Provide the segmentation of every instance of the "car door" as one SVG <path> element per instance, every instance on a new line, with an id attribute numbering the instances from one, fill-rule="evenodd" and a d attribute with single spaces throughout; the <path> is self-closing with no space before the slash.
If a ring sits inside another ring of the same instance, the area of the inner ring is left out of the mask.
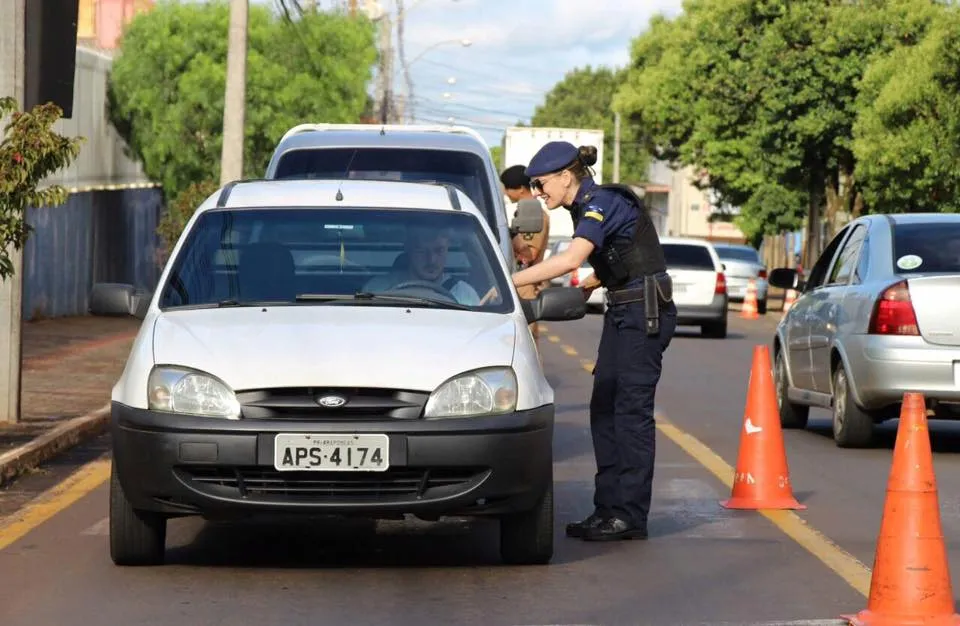
<path id="1" fill-rule="evenodd" d="M 831 351 L 838 329 L 843 322 L 843 304 L 868 230 L 864 224 L 857 224 L 853 228 L 849 236 L 840 248 L 835 261 L 829 271 L 829 275 L 822 288 L 818 289 L 810 309 L 809 318 L 810 337 L 809 346 L 811 358 L 811 375 L 815 391 L 823 393 L 832 393 Z"/>
<path id="2" fill-rule="evenodd" d="M 841 243 L 849 233 L 849 227 L 844 227 L 827 246 L 814 265 L 800 295 L 787 314 L 785 322 L 786 326 L 786 347 L 790 369 L 792 384 L 796 388 L 810 391 L 814 390 L 811 350 L 810 346 L 811 334 L 812 310 L 819 305 L 825 281 Z"/>

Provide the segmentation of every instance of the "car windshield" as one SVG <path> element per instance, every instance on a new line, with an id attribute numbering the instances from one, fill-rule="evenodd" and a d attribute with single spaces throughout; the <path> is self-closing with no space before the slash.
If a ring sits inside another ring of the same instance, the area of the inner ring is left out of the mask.
<path id="1" fill-rule="evenodd" d="M 705 246 L 692 244 L 681 244 L 663 243 L 663 248 L 667 269 L 705 270 L 713 271 L 715 268 L 713 260 L 708 250 Z"/>
<path id="2" fill-rule="evenodd" d="M 362 147 L 364 148 L 317 148 L 297 149 L 286 152 L 279 158 L 274 177 L 278 179 L 355 179 L 418 182 L 435 182 L 454 185 L 466 194 L 488 219 L 493 215 L 494 206 L 484 162 L 481 158 L 474 154 L 465 151 L 419 149 Z"/>
<path id="3" fill-rule="evenodd" d="M 756 250 L 749 248 L 716 247 L 717 254 L 721 259 L 725 259 L 749 262 L 759 262 L 759 256 Z"/>
<path id="4" fill-rule="evenodd" d="M 353 304 L 367 306 L 427 306 L 501 312 L 513 311 L 510 288 L 498 256 L 473 214 L 409 209 L 335 208 L 243 208 L 209 210 L 200 216 L 186 238 L 171 267 L 158 301 L 161 308 L 232 306 L 263 304 Z"/>
<path id="5" fill-rule="evenodd" d="M 938 272 L 949 273 L 960 272 L 960 224 L 952 221 L 933 221 L 921 223 L 900 224 L 895 227 L 894 236 L 894 257 L 895 271 L 899 273 L 923 273 Z"/>

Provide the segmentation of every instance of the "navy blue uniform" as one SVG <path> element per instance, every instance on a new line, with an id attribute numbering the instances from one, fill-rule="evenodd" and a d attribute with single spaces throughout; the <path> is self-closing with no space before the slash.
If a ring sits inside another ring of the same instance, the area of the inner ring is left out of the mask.
<path id="1" fill-rule="evenodd" d="M 645 208 L 614 189 L 600 188 L 588 174 L 597 153 L 583 152 L 564 140 L 545 143 L 525 171 L 533 186 L 553 198 L 565 190 L 557 175 L 568 169 L 579 181 L 578 190 L 569 208 L 575 227 L 574 237 L 589 240 L 595 247 L 588 260 L 607 291 L 607 307 L 594 373 L 594 383 L 590 406 L 590 420 L 597 466 L 595 480 L 594 513 L 582 521 L 567 525 L 567 534 L 590 540 L 645 538 L 652 494 L 655 453 L 655 394 L 662 370 L 662 354 L 672 340 L 676 326 L 676 311 L 660 240 Z M 645 307 L 654 297 L 660 303 L 658 312 L 651 308 L 651 320 Z"/>
<path id="2" fill-rule="evenodd" d="M 662 354 L 671 342 L 676 326 L 676 309 L 672 301 L 660 306 L 660 333 L 651 337 L 646 332 L 644 302 L 632 302 L 607 306 L 594 374 L 594 384 L 590 407 L 591 426 L 597 466 L 595 481 L 594 514 L 599 518 L 616 517 L 645 532 L 651 502 L 655 452 L 655 393 L 662 369 Z M 591 258 L 616 239 L 631 239 L 638 224 L 637 208 L 618 192 L 599 188 L 592 179 L 584 179 L 570 211 L 576 225 L 574 235 L 591 241 L 596 249 Z M 621 288 L 642 287 L 643 278 L 636 278 Z"/>

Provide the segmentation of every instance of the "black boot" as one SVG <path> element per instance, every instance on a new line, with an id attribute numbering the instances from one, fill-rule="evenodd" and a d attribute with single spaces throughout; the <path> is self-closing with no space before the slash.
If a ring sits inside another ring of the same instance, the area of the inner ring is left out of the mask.
<path id="1" fill-rule="evenodd" d="M 615 517 L 604 521 L 600 524 L 587 529 L 581 539 L 588 541 L 608 541 L 630 539 L 648 539 L 648 534 L 646 524 L 636 525 L 619 518 Z"/>
<path id="2" fill-rule="evenodd" d="M 571 523 L 566 526 L 566 536 L 571 537 L 582 538 L 588 529 L 593 528 L 601 524 L 606 519 L 594 513 L 581 521 Z"/>

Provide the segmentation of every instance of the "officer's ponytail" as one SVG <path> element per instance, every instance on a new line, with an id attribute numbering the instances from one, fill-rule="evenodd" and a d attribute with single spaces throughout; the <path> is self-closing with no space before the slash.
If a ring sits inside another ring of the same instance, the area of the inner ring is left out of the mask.
<path id="1" fill-rule="evenodd" d="M 578 154 L 570 169 L 578 181 L 593 176 L 594 173 L 590 166 L 595 165 L 598 159 L 598 149 L 594 146 L 580 146 L 578 149 Z"/>

